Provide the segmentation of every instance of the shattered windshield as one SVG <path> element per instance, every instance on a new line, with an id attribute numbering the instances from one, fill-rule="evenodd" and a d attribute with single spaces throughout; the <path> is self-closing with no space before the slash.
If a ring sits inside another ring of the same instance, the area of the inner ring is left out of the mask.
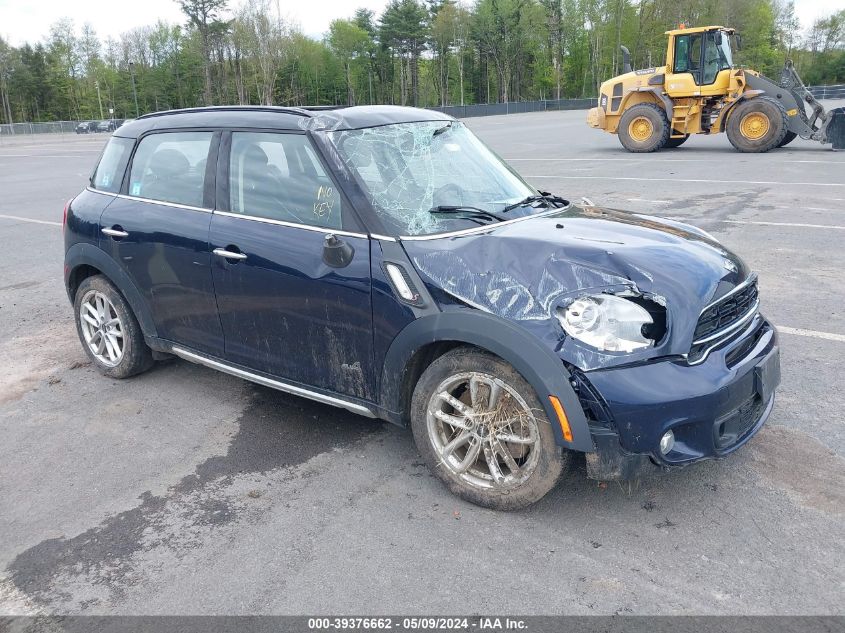
<path id="1" fill-rule="evenodd" d="M 493 214 L 504 211 L 516 218 L 522 213 L 504 208 L 538 194 L 479 140 L 460 121 L 439 121 L 404 123 L 361 129 L 337 131 L 326 133 L 348 168 L 353 172 L 383 223 L 399 235 L 415 235 L 436 233 L 478 226 L 478 218 L 485 212 Z M 466 207 L 467 213 L 448 214 L 443 212 L 444 207 Z"/>

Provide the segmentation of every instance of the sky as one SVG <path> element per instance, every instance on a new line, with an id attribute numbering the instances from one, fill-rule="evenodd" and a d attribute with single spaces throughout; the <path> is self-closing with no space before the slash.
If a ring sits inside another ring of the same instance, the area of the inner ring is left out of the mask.
<path id="1" fill-rule="evenodd" d="M 159 19 L 173 23 L 183 23 L 184 18 L 175 0 L 33 0 L 0 0 L 0 34 L 15 47 L 27 41 L 34 43 L 48 35 L 50 24 L 63 17 L 71 17 L 79 29 L 85 21 L 91 23 L 100 38 L 114 37 L 132 28 L 155 23 Z M 319 37 L 327 30 L 331 19 L 350 17 L 359 6 L 374 10 L 378 15 L 388 0 L 276 0 L 280 5 L 281 13 L 300 25 L 302 31 L 313 37 Z M 816 20 L 842 8 L 845 0 L 795 0 L 796 13 L 804 30 Z M 230 0 L 230 6 L 238 6 L 242 0 Z"/>

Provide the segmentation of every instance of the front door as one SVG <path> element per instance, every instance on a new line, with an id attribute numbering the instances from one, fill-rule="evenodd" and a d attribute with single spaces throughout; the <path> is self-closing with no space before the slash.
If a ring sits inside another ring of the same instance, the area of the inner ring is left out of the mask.
<path id="1" fill-rule="evenodd" d="M 218 206 L 212 218 L 210 240 L 214 254 L 212 268 L 219 313 L 225 340 L 225 358 L 231 362 L 294 382 L 363 399 L 373 399 L 373 367 L 369 237 L 348 229 L 351 217 L 306 134 L 293 133 L 233 132 L 226 140 L 227 152 L 220 152 Z M 342 249 L 345 256 L 333 259 L 325 253 L 328 236 L 334 236 L 336 249 Z"/>
<path id="2" fill-rule="evenodd" d="M 206 169 L 210 157 L 216 157 L 217 136 L 209 132 L 165 132 L 148 135 L 141 140 L 133 157 L 128 180 L 123 191 L 102 214 L 100 244 L 126 271 L 150 307 L 158 336 L 213 355 L 223 355 L 223 338 L 214 295 L 211 272 L 211 255 L 208 240 L 211 217 L 213 188 L 205 186 L 208 177 L 213 185 L 214 169 Z"/>

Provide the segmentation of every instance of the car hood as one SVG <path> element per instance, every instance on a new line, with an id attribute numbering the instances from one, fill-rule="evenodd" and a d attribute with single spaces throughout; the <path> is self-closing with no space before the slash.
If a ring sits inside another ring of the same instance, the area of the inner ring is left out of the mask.
<path id="1" fill-rule="evenodd" d="M 481 232 L 430 239 L 402 241 L 407 253 L 427 284 L 468 305 L 520 323 L 555 348 L 564 359 L 585 370 L 660 356 L 688 353 L 697 320 L 703 308 L 745 281 L 750 273 L 743 261 L 705 233 L 691 226 L 655 217 L 602 208 L 571 205 L 558 211 L 486 228 Z M 587 292 L 635 293 L 667 307 L 667 334 L 656 347 L 632 353 L 600 352 L 564 335 L 554 312 Z"/>

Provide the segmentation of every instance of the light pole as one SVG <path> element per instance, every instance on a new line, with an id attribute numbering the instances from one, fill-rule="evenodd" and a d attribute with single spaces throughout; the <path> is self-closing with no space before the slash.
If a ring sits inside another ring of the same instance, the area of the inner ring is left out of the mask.
<path id="1" fill-rule="evenodd" d="M 136 112 L 136 118 L 140 116 L 139 111 L 137 95 L 135 79 L 134 68 L 134 63 L 129 61 L 129 67 L 131 76 L 133 92 L 135 106 Z"/>
<path id="2" fill-rule="evenodd" d="M 103 110 L 101 98 L 101 95 L 98 81 L 95 81 L 95 86 L 97 91 L 99 108 L 100 114 L 100 119 L 103 120 Z"/>

